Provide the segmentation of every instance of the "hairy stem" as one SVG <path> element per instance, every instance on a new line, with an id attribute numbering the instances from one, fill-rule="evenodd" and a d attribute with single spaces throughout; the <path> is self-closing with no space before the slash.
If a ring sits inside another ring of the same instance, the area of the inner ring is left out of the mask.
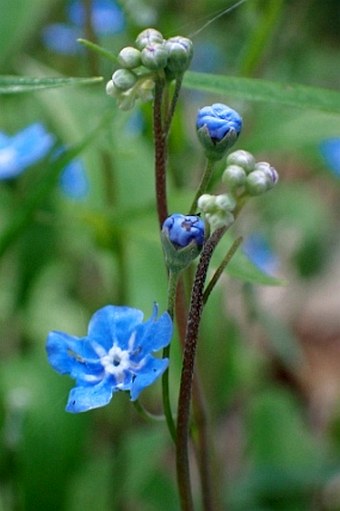
<path id="1" fill-rule="evenodd" d="M 188 444 L 189 436 L 190 408 L 195 358 L 199 328 L 204 305 L 203 296 L 203 292 L 207 273 L 211 257 L 216 246 L 225 232 L 227 228 L 222 228 L 215 231 L 205 244 L 200 258 L 195 277 L 191 297 L 191 302 L 189 311 L 186 331 L 182 370 L 178 406 L 176 458 L 177 476 L 182 511 L 194 511 L 191 488 L 189 458 L 189 448 Z"/>
<path id="2" fill-rule="evenodd" d="M 160 228 L 168 215 L 166 187 L 166 171 L 167 149 L 166 136 L 164 132 L 162 118 L 162 102 L 164 86 L 164 82 L 160 79 L 157 79 L 155 86 L 155 93 L 153 115 L 154 143 L 155 141 L 155 179 L 156 195 L 157 211 Z"/>

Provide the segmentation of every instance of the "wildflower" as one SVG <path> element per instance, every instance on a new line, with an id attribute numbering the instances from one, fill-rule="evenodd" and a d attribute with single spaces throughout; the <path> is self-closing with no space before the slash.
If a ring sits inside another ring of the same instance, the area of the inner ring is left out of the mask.
<path id="1" fill-rule="evenodd" d="M 87 336 L 80 338 L 58 331 L 54 331 L 49 334 L 46 347 L 49 362 L 56 371 L 62 374 L 68 374 L 76 380 L 76 386 L 70 391 L 66 411 L 77 413 L 104 406 L 110 402 L 113 394 L 119 391 L 129 391 L 132 402 L 136 400 L 142 390 L 153 383 L 165 370 L 168 366 L 168 359 L 160 359 L 153 357 L 151 353 L 157 351 L 170 343 L 172 332 L 172 321 L 167 311 L 157 319 L 158 309 L 155 305 L 150 319 L 143 323 L 143 314 L 140 310 L 124 306 L 118 306 L 108 305 L 97 311 L 92 317 L 89 324 Z"/>
<path id="2" fill-rule="evenodd" d="M 43 41 L 47 48 L 58 53 L 71 55 L 77 53 L 79 46 L 76 41 L 79 37 L 84 37 L 84 31 L 86 23 L 86 12 L 83 3 L 79 0 L 74 0 L 69 2 L 67 11 L 68 23 L 55 23 L 47 26 L 43 31 Z M 123 32 L 125 25 L 125 19 L 124 14 L 121 9 L 114 0 L 92 0 L 91 22 L 94 32 L 98 37 Z"/>
<path id="3" fill-rule="evenodd" d="M 69 163 L 64 169 L 60 177 L 59 183 L 60 187 L 64 194 L 70 198 L 77 200 L 84 198 L 88 193 L 89 185 L 86 173 L 83 162 L 80 158 L 76 158 Z"/>
<path id="4" fill-rule="evenodd" d="M 320 150 L 323 157 L 327 165 L 332 172 L 335 176 L 340 177 L 340 137 L 336 138 L 330 138 L 323 141 L 320 145 Z"/>
<path id="5" fill-rule="evenodd" d="M 266 274 L 271 275 L 275 274 L 278 269 L 279 261 L 277 256 L 272 249 L 266 238 L 262 234 L 258 233 L 253 233 L 247 237 L 244 241 L 243 246 L 243 250 L 245 254 L 253 264 Z"/>
<path id="6" fill-rule="evenodd" d="M 41 123 L 35 123 L 30 125 L 13 136 L 8 136 L 0 131 L 0 180 L 13 179 L 19 175 L 31 165 L 36 163 L 42 159 L 50 150 L 54 143 L 54 136 L 46 131 L 44 127 Z"/>
<path id="7" fill-rule="evenodd" d="M 196 124 L 198 137 L 205 150 L 206 154 L 209 159 L 218 160 L 222 158 L 227 150 L 232 146 L 237 139 L 242 128 L 242 118 L 236 111 L 225 105 L 217 103 L 210 106 L 203 107 L 198 112 Z"/>
<path id="8" fill-rule="evenodd" d="M 175 271 L 179 271 L 183 269 L 194 259 L 198 256 L 203 246 L 205 233 L 205 228 L 204 223 L 200 217 L 196 215 L 186 215 L 175 213 L 168 217 L 163 223 L 161 235 L 162 242 L 166 263 L 169 269 Z"/>

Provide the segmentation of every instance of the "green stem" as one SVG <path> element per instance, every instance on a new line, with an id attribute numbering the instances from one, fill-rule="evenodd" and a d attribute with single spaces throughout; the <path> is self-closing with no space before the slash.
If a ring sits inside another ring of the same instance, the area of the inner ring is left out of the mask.
<path id="1" fill-rule="evenodd" d="M 151 413 L 145 409 L 141 403 L 137 400 L 132 402 L 134 403 L 133 404 L 140 415 L 145 419 L 149 421 L 160 421 L 164 422 L 165 420 L 165 416 L 163 415 L 156 415 Z"/>
<path id="2" fill-rule="evenodd" d="M 175 88 L 167 115 L 167 116 L 164 128 L 164 132 L 166 136 L 168 135 L 175 110 L 179 96 L 180 91 L 183 79 L 183 73 L 182 75 L 176 78 L 175 84 Z"/>
<path id="3" fill-rule="evenodd" d="M 233 243 L 226 255 L 217 269 L 214 274 L 204 292 L 203 299 L 205 305 L 212 291 L 223 272 L 226 267 L 236 252 L 243 240 L 243 239 L 240 235 Z"/>
<path id="4" fill-rule="evenodd" d="M 162 376 L 162 391 L 163 405 L 164 413 L 169 431 L 174 442 L 176 442 L 176 428 L 171 408 L 170 396 L 169 387 L 169 369 L 166 369 Z M 168 285 L 168 305 L 167 310 L 172 319 L 174 318 L 174 308 L 176 297 L 176 292 L 179 275 L 179 272 L 174 272 L 170 270 L 169 274 Z M 163 349 L 163 358 L 170 358 L 170 351 L 171 343 Z"/>
<path id="5" fill-rule="evenodd" d="M 189 215 L 191 215 L 195 213 L 197 209 L 197 202 L 200 196 L 205 192 L 211 177 L 213 170 L 215 162 L 215 161 L 208 159 L 207 161 L 205 170 L 200 183 L 189 211 Z"/>
<path id="6" fill-rule="evenodd" d="M 189 436 L 190 408 L 195 359 L 199 328 L 203 310 L 203 292 L 209 264 L 213 253 L 218 243 L 226 231 L 226 228 L 222 228 L 215 231 L 205 244 L 197 268 L 191 295 L 191 302 L 188 316 L 185 343 L 180 388 L 179 394 L 177 424 L 176 462 L 177 472 L 177 481 L 180 495 L 181 507 L 182 511 L 194 511 L 191 488 L 188 444 Z"/>

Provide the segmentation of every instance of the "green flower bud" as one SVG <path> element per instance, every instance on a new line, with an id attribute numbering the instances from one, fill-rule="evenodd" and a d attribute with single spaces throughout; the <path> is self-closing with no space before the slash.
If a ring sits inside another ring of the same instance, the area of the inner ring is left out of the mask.
<path id="1" fill-rule="evenodd" d="M 211 227 L 212 230 L 218 229 L 224 227 L 228 227 L 233 224 L 235 220 L 234 215 L 229 211 L 224 211 L 226 212 L 219 211 L 221 212 L 214 213 L 212 214 L 208 213 L 204 216 Z"/>
<path id="2" fill-rule="evenodd" d="M 279 176 L 275 168 L 271 166 L 268 162 L 257 162 L 255 166 L 255 170 L 259 170 L 261 171 L 266 175 L 267 179 L 268 189 L 272 188 L 277 182 L 279 178 Z"/>
<path id="3" fill-rule="evenodd" d="M 236 165 L 242 167 L 246 173 L 248 173 L 254 170 L 256 162 L 254 156 L 250 153 L 244 150 L 238 150 L 229 154 L 226 161 L 227 165 L 227 166 L 232 165 Z"/>
<path id="4" fill-rule="evenodd" d="M 231 190 L 233 190 L 244 185 L 247 176 L 245 170 L 241 166 L 234 164 L 230 164 L 224 171 L 222 177 L 222 182 L 226 184 Z"/>
<path id="5" fill-rule="evenodd" d="M 213 209 L 215 205 L 215 196 L 207 194 L 203 194 L 203 195 L 199 197 L 197 204 L 200 209 L 205 212 Z"/>
<path id="6" fill-rule="evenodd" d="M 234 210 L 236 206 L 236 202 L 234 198 L 229 194 L 220 194 L 222 195 L 217 195 L 215 198 L 215 205 L 216 209 L 221 210 L 225 212 Z"/>
<path id="7" fill-rule="evenodd" d="M 153 71 L 164 69 L 166 67 L 168 58 L 168 52 L 164 44 L 152 43 L 147 46 L 142 50 L 141 55 L 142 64 L 149 69 Z"/>
<path id="8" fill-rule="evenodd" d="M 184 72 L 189 66 L 193 56 L 193 45 L 191 40 L 184 37 L 179 36 L 168 39 L 165 44 L 168 51 L 168 55 L 167 70 L 174 74 L 180 74 Z"/>
<path id="9" fill-rule="evenodd" d="M 133 69 L 141 65 L 141 52 L 137 49 L 133 47 L 126 47 L 122 49 L 118 55 L 118 61 L 122 68 L 129 69 Z"/>
<path id="10" fill-rule="evenodd" d="M 137 77 L 133 72 L 126 69 L 118 69 L 113 73 L 112 77 L 112 81 L 115 87 L 123 91 L 129 90 L 130 89 L 135 85 L 137 81 Z"/>
<path id="11" fill-rule="evenodd" d="M 261 170 L 255 170 L 247 176 L 246 183 L 246 189 L 249 195 L 259 195 L 267 191 L 269 188 L 267 175 Z"/>
<path id="12" fill-rule="evenodd" d="M 153 99 L 153 94 L 155 82 L 150 78 L 146 78 L 146 79 L 141 80 L 136 89 L 136 93 L 137 93 L 139 99 L 143 102 L 149 101 L 149 100 Z"/>
<path id="13" fill-rule="evenodd" d="M 149 28 L 150 29 L 146 29 L 139 34 L 136 39 L 136 45 L 138 49 L 142 50 L 147 46 L 154 43 L 161 44 L 163 43 L 164 39 L 161 33 L 155 29 Z"/>

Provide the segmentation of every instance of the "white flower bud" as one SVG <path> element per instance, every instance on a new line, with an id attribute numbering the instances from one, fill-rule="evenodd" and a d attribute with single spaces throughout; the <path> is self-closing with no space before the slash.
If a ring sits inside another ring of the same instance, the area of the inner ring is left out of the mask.
<path id="1" fill-rule="evenodd" d="M 246 174 L 254 170 L 256 161 L 255 160 L 254 156 L 250 153 L 244 150 L 238 150 L 229 154 L 226 161 L 227 162 L 227 166 L 232 165 L 237 165 L 241 167 L 245 170 Z"/>
<path id="2" fill-rule="evenodd" d="M 121 66 L 126 69 L 133 69 L 141 65 L 141 52 L 137 49 L 133 47 L 126 47 L 122 49 L 118 55 L 118 61 Z"/>

